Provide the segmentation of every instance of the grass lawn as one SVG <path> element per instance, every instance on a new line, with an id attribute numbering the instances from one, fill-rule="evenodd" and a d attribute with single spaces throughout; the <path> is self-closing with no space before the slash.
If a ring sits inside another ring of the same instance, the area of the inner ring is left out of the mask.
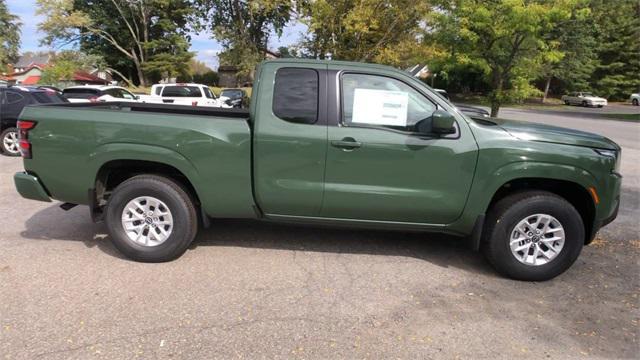
<path id="1" fill-rule="evenodd" d="M 640 122 L 640 114 L 622 114 L 608 113 L 599 114 L 604 118 L 612 119 L 614 120 L 635 121 Z"/>

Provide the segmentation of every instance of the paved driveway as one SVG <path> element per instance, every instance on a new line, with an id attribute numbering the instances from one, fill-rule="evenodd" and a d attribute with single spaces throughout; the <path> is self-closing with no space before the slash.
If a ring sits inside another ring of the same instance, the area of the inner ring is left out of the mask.
<path id="1" fill-rule="evenodd" d="M 103 225 L 91 223 L 87 209 L 79 206 L 66 213 L 55 205 L 22 200 L 13 189 L 11 175 L 22 168 L 20 159 L 0 157 L 0 358 L 18 359 L 161 358 L 413 358 L 532 358 L 638 358 L 639 335 L 640 173 L 640 124 L 605 121 L 506 109 L 502 116 L 552 123 L 602 133 L 623 145 L 623 194 L 620 218 L 602 231 L 593 246 L 586 247 L 573 268 L 553 281 L 538 283 L 516 282 L 499 277 L 479 254 L 469 251 L 456 239 L 420 234 L 298 227 L 242 221 L 215 221 L 212 229 L 201 233 L 190 251 L 177 261 L 163 264 L 140 264 L 123 259 L 110 244 Z"/>

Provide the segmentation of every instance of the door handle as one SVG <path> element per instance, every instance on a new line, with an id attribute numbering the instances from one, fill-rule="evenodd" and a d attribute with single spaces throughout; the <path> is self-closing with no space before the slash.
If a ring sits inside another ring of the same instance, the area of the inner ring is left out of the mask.
<path id="1" fill-rule="evenodd" d="M 331 141 L 331 145 L 335 147 L 344 149 L 345 150 L 351 150 L 362 147 L 362 143 L 358 142 L 354 139 L 350 137 L 346 137 L 348 138 L 344 138 L 341 140 L 335 140 Z"/>

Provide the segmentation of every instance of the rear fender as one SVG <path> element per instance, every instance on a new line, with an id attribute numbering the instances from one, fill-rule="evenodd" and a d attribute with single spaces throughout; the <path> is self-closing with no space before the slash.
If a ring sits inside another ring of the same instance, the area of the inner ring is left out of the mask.
<path id="1" fill-rule="evenodd" d="M 197 170 L 189 160 L 178 152 L 160 146 L 126 143 L 112 143 L 99 146 L 90 156 L 88 163 L 92 165 L 91 173 L 96 174 L 106 164 L 112 161 L 130 160 L 155 162 L 170 166 L 178 170 L 187 178 L 194 188 L 198 197 L 200 198 L 201 178 Z"/>

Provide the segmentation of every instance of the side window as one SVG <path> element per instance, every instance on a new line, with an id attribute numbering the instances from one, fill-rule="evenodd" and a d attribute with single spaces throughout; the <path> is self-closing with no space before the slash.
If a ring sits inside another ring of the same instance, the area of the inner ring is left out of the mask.
<path id="1" fill-rule="evenodd" d="M 121 97 L 126 99 L 133 100 L 135 99 L 135 96 L 129 92 L 125 90 L 121 89 L 119 89 L 117 90 L 121 93 Z"/>
<path id="2" fill-rule="evenodd" d="M 211 91 L 208 87 L 204 87 L 203 89 L 205 94 L 205 97 L 211 99 L 215 99 L 215 97 Z"/>
<path id="3" fill-rule="evenodd" d="M 162 86 L 157 86 L 155 89 L 155 93 L 154 91 L 155 95 L 156 95 L 160 96 L 163 88 Z"/>
<path id="4" fill-rule="evenodd" d="M 7 100 L 7 104 L 12 104 L 17 103 L 23 100 L 24 98 L 23 96 L 17 93 L 13 92 L 7 92 L 6 94 Z"/>
<path id="5" fill-rule="evenodd" d="M 415 131 L 418 123 L 431 122 L 433 114 L 437 108 L 435 104 L 408 85 L 398 80 L 383 76 L 360 74 L 343 74 L 342 79 L 342 102 L 343 106 L 342 117 L 342 124 L 346 126 L 379 126 L 404 131 Z"/>
<path id="6" fill-rule="evenodd" d="M 109 89 L 105 91 L 106 94 L 111 96 L 115 98 L 123 98 L 122 94 L 119 89 L 118 89 L 112 88 L 114 89 Z"/>
<path id="7" fill-rule="evenodd" d="M 318 72 L 312 69 L 304 68 L 283 68 L 277 71 L 275 80 L 272 109 L 275 115 L 281 119 L 291 122 L 306 124 L 313 124 L 317 121 L 318 115 L 319 77 Z"/>

